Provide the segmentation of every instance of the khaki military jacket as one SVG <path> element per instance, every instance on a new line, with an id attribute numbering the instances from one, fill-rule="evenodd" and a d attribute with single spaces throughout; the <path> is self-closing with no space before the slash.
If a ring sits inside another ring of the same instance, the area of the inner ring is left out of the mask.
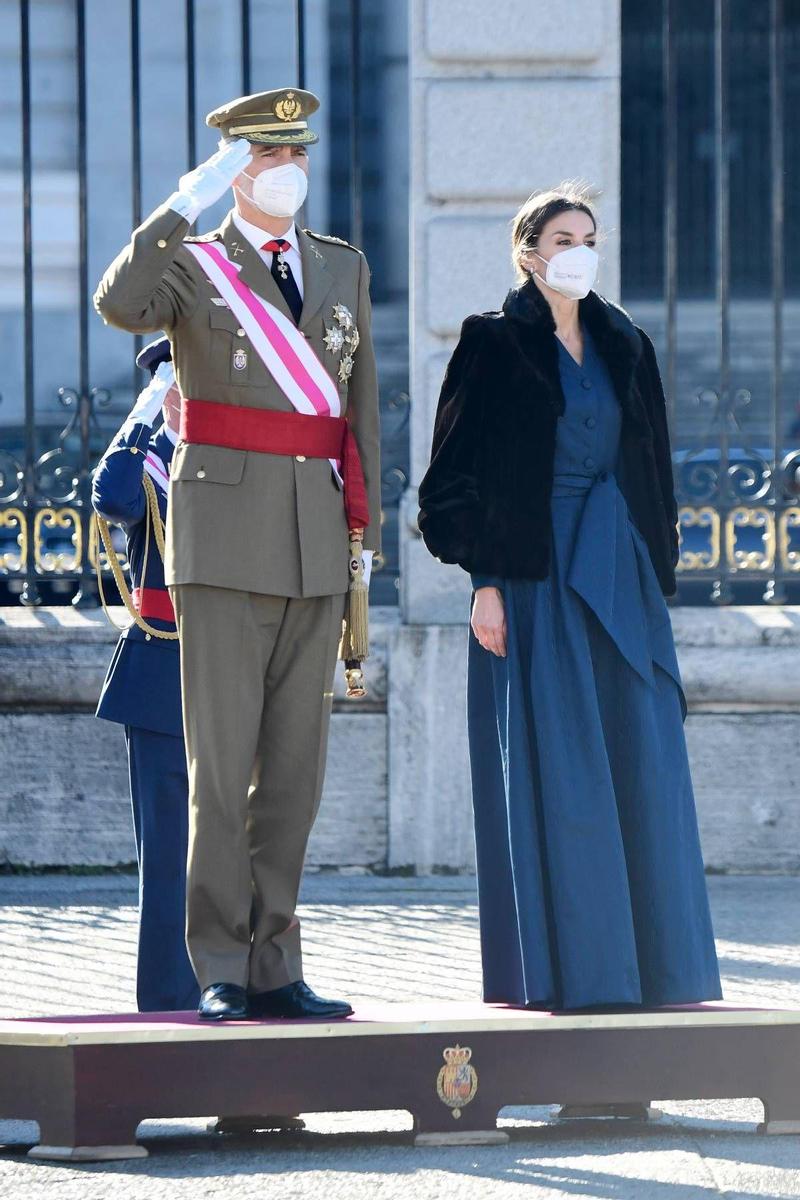
<path id="1" fill-rule="evenodd" d="M 290 597 L 342 594 L 348 587 L 348 533 L 342 495 L 328 461 L 179 443 L 172 461 L 165 572 L 167 584 L 204 584 Z M 228 216 L 216 232 L 189 239 L 187 220 L 163 205 L 134 232 L 131 241 L 104 274 L 93 300 L 105 322 L 139 334 L 165 329 L 170 339 L 178 386 L 183 397 L 257 408 L 292 411 L 292 406 L 266 369 L 230 309 L 213 302 L 217 292 L 183 242 L 221 240 L 245 283 L 291 318 L 290 312 L 264 261 Z M 338 386 L 343 410 L 356 436 L 365 475 L 370 516 L 364 548 L 380 550 L 380 474 L 378 388 L 371 330 L 368 265 L 362 253 L 347 244 L 298 229 L 305 298 L 299 327 Z M 338 379 L 342 351 L 332 352 L 325 344 L 326 329 L 336 325 L 333 309 L 339 303 L 347 307 L 355 319 L 360 339 L 349 380 Z"/>

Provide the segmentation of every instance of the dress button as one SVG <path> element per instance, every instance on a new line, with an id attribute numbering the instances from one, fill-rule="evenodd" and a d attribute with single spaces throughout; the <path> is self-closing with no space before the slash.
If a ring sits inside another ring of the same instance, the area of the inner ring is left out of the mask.
<path id="1" fill-rule="evenodd" d="M 584 378 L 582 381 L 582 387 L 586 390 L 590 390 L 592 387 L 592 382 L 588 379 Z"/>
<path id="2" fill-rule="evenodd" d="M 164 238 L 158 240 L 157 244 L 159 248 L 166 248 L 168 243 Z"/>
<path id="3" fill-rule="evenodd" d="M 584 466 L 588 469 L 593 468 L 595 464 L 594 460 L 590 457 L 586 457 L 584 461 Z"/>
<path id="4" fill-rule="evenodd" d="M 587 428 L 591 429 L 595 427 L 596 423 L 596 419 L 591 416 L 586 418 L 585 424 Z"/>
<path id="5" fill-rule="evenodd" d="M 238 328 L 236 331 L 236 335 L 239 337 L 244 337 L 245 335 L 245 330 L 242 328 Z"/>
<path id="6" fill-rule="evenodd" d="M 199 479 L 203 479 L 207 476 L 205 470 L 201 468 L 196 473 L 196 477 Z"/>
<path id="7" fill-rule="evenodd" d="M 296 461 L 301 463 L 306 461 L 306 456 L 302 455 L 297 455 L 296 457 Z"/>

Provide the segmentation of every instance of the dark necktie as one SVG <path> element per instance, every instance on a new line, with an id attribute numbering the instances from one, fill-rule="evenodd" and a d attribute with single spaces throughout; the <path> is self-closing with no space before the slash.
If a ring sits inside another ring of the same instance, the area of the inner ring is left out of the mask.
<path id="1" fill-rule="evenodd" d="M 269 251 L 273 254 L 271 273 L 291 312 L 296 324 L 300 321 L 303 304 L 297 284 L 288 263 L 284 258 L 284 254 L 290 247 L 290 243 L 282 239 L 275 239 L 266 242 L 262 247 L 262 251 Z"/>

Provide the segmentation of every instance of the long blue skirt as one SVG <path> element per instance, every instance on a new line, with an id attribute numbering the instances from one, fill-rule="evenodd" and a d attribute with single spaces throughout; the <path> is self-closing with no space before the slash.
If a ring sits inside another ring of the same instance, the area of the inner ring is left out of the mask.
<path id="1" fill-rule="evenodd" d="M 506 581 L 507 658 L 496 658 L 470 636 L 468 704 L 485 1000 L 556 1009 L 626 1005 L 660 1006 L 719 998 L 721 994 L 683 725 L 686 709 L 668 613 L 644 541 L 632 523 L 613 475 L 593 480 L 557 479 L 553 500 L 553 554 L 550 576 L 542 581 Z"/>

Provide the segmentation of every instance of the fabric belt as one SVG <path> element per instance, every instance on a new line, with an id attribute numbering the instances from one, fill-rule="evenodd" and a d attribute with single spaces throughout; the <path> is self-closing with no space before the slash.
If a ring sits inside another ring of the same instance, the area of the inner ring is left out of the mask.
<path id="1" fill-rule="evenodd" d="M 186 443 L 210 445 L 234 449 L 289 456 L 304 455 L 309 457 L 334 458 L 341 462 L 345 509 L 350 530 L 369 525 L 369 511 L 362 465 L 356 439 L 345 417 L 330 417 L 252 408 L 201 400 L 184 399 L 182 406 L 180 436 Z"/>
<path id="2" fill-rule="evenodd" d="M 176 621 L 173 607 L 168 591 L 155 588 L 134 588 L 132 592 L 133 603 L 142 618 L 149 619 L 159 619 L 174 625 Z"/>

